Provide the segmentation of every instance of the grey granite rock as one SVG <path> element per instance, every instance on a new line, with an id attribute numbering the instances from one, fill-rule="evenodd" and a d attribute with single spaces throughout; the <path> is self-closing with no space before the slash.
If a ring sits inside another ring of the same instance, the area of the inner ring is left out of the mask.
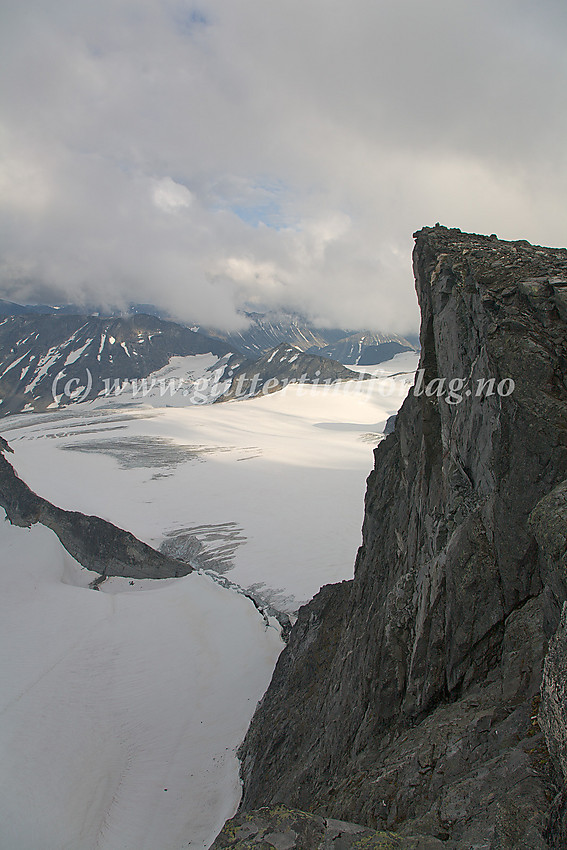
<path id="1" fill-rule="evenodd" d="M 375 466 L 367 481 L 362 545 L 357 556 L 354 581 L 326 587 L 302 610 L 241 748 L 243 787 L 242 811 L 268 805 L 283 804 L 406 836 L 419 834 L 456 850 L 555 847 L 564 817 L 558 765 L 564 757 L 563 637 L 559 631 L 545 669 L 550 701 L 542 713 L 554 764 L 538 722 L 542 666 L 548 641 L 557 628 L 566 593 L 561 531 L 554 518 L 565 500 L 556 489 L 567 477 L 567 327 L 563 307 L 567 284 L 567 251 L 468 234 L 438 226 L 417 232 L 413 266 L 422 314 L 420 377 L 397 416 L 395 430 L 375 450 Z M 458 378 L 467 383 L 451 385 L 456 392 L 447 396 L 448 381 Z"/>
<path id="2" fill-rule="evenodd" d="M 394 432 L 395 428 L 395 424 L 397 415 L 395 414 L 387 418 L 384 428 L 384 434 L 387 435 Z"/>
<path id="3" fill-rule="evenodd" d="M 542 688 L 542 701 L 540 711 L 540 723 L 545 732 L 548 748 L 559 767 L 564 783 L 567 782 L 567 604 L 566 604 L 556 633 L 552 639 L 546 659 Z"/>
<path id="4" fill-rule="evenodd" d="M 210 850 L 442 850 L 446 845 L 423 836 L 401 837 L 389 832 L 371 830 L 360 825 L 321 817 L 313 814 L 276 806 L 239 814 L 227 822 Z"/>

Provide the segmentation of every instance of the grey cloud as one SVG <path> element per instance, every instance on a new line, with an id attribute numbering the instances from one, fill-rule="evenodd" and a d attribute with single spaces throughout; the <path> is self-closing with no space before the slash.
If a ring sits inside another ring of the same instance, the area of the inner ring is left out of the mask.
<path id="1" fill-rule="evenodd" d="M 467 229 L 561 245 L 566 230 L 565 107 L 567 13 L 560 2 L 465 3 L 460 0 L 351 0 L 290 0 L 275 5 L 258 0 L 210 0 L 197 6 L 177 0 L 103 0 L 96 4 L 24 2 L 5 10 L 0 39 L 3 66 L 2 141 L 7 157 L 0 173 L 0 282 L 10 297 L 39 298 L 40 293 L 86 302 L 154 301 L 185 319 L 230 326 L 239 323 L 236 311 L 244 305 L 303 310 L 329 324 L 369 325 L 405 331 L 418 323 L 410 260 L 412 230 L 438 221 Z"/>

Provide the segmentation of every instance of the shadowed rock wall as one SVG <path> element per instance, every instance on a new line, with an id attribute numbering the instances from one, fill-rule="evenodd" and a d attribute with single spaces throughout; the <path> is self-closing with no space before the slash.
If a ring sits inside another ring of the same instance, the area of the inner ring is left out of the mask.
<path id="1" fill-rule="evenodd" d="M 544 723 L 555 760 L 551 760 L 538 720 L 542 667 L 549 639 L 556 633 L 565 597 L 564 563 L 544 548 L 548 522 L 565 523 L 550 495 L 567 477 L 567 251 L 468 234 L 438 226 L 415 233 L 414 270 L 422 317 L 421 386 L 435 389 L 435 378 L 466 379 L 460 403 L 451 404 L 446 397 L 409 394 L 397 418 L 394 431 L 375 450 L 375 466 L 367 481 L 362 547 L 357 555 L 354 580 L 325 588 L 302 610 L 241 750 L 244 791 L 241 810 L 281 804 L 406 835 L 433 837 L 447 848 L 543 848 L 557 846 L 562 811 L 560 765 L 566 766 L 567 738 L 556 731 L 564 721 L 564 683 L 549 658 L 546 673 L 549 690 L 555 682 L 555 710 L 544 690 Z M 494 378 L 493 393 L 478 392 L 478 382 Z M 567 623 L 561 647 L 555 638 L 555 655 L 565 658 Z"/>

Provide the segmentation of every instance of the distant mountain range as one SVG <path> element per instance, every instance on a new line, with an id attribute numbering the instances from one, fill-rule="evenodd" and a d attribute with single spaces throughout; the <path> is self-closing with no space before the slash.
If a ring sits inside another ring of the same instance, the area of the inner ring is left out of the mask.
<path id="1" fill-rule="evenodd" d="M 243 316 L 250 321 L 249 327 L 243 331 L 231 332 L 209 326 L 201 326 L 197 323 L 179 321 L 153 305 L 146 303 L 133 303 L 124 311 L 109 311 L 95 305 L 88 307 L 73 304 L 55 305 L 23 305 L 0 298 L 0 316 L 35 315 L 75 315 L 108 318 L 126 318 L 130 316 L 144 314 L 189 327 L 207 336 L 225 341 L 230 349 L 245 355 L 251 359 L 257 359 L 284 341 L 302 350 L 329 357 L 347 365 L 374 365 L 389 359 L 397 353 L 420 348 L 418 334 L 411 334 L 404 337 L 396 333 L 376 332 L 339 328 L 318 328 L 308 319 L 298 314 L 245 312 Z"/>
<path id="2" fill-rule="evenodd" d="M 291 315 L 246 314 L 251 324 L 244 332 L 230 333 L 194 325 L 190 327 L 141 312 L 142 308 L 155 311 L 151 305 L 132 305 L 128 315 L 106 316 L 78 313 L 74 306 L 22 305 L 0 299 L 0 415 L 31 411 L 42 411 L 54 406 L 94 398 L 108 388 L 108 381 L 142 379 L 164 368 L 174 356 L 212 355 L 209 371 L 220 374 L 226 388 L 220 400 L 275 391 L 290 382 L 321 383 L 361 377 L 346 369 L 347 365 L 371 366 L 389 359 L 398 353 L 414 349 L 413 342 L 395 334 L 356 332 L 340 329 L 318 329 L 306 319 Z"/>
<path id="3" fill-rule="evenodd" d="M 283 342 L 290 344 L 303 351 L 331 358 L 347 365 L 375 365 L 386 360 L 403 351 L 414 350 L 420 346 L 416 336 L 409 339 L 394 333 L 359 331 L 336 328 L 332 329 L 318 328 L 306 318 L 291 314 L 277 314 L 246 313 L 246 317 L 250 320 L 250 326 L 244 331 L 228 333 L 209 327 L 197 328 L 207 335 L 221 339 L 251 359 L 257 359 Z"/>
<path id="4" fill-rule="evenodd" d="M 220 379 L 221 384 L 226 380 L 230 382 L 218 401 L 223 401 L 246 396 L 253 397 L 261 394 L 265 395 L 280 390 L 290 383 L 318 384 L 323 385 L 348 380 L 360 380 L 366 377 L 350 370 L 340 363 L 329 358 L 302 352 L 299 348 L 287 343 L 282 343 L 256 360 L 247 360 L 238 355 L 234 355 L 227 361 Z"/>
<path id="5" fill-rule="evenodd" d="M 231 353 L 225 343 L 179 325 L 146 315 L 138 315 L 125 318 L 104 318 L 88 316 L 28 314 L 6 317 L 0 323 L 0 411 L 2 415 L 30 410 L 42 411 L 55 404 L 55 397 L 61 395 L 60 403 L 64 404 L 82 397 L 94 398 L 105 389 L 104 380 L 143 378 L 167 365 L 171 357 L 213 353 L 218 359 Z"/>
<path id="6" fill-rule="evenodd" d="M 372 366 L 387 361 L 397 354 L 415 349 L 415 345 L 400 336 L 365 332 L 356 332 L 324 347 L 316 350 L 320 356 L 329 357 L 346 365 Z M 315 348 L 309 350 L 315 352 Z"/>
<path id="7" fill-rule="evenodd" d="M 60 305 L 32 304 L 24 305 L 0 298 L 0 315 L 6 316 L 17 315 L 91 315 L 109 318 L 121 318 L 131 315 L 142 313 L 167 320 L 171 318 L 163 311 L 151 304 L 132 304 L 125 310 L 109 310 L 95 304 L 89 305 L 68 303 Z"/>

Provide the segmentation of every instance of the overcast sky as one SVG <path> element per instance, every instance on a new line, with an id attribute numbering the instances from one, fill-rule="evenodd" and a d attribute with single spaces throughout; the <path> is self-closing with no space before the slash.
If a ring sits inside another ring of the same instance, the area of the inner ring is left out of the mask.
<path id="1" fill-rule="evenodd" d="M 184 320 L 235 327 L 238 308 L 279 308 L 304 312 L 324 324 L 401 331 L 416 329 L 418 319 L 411 269 L 412 231 L 439 222 L 462 229 L 552 245 L 567 245 L 567 5 L 561 0 L 275 0 L 62 0 L 5 0 L 0 13 L 1 111 L 0 122 L 0 296 L 16 300 L 121 304 L 150 301 Z"/>

